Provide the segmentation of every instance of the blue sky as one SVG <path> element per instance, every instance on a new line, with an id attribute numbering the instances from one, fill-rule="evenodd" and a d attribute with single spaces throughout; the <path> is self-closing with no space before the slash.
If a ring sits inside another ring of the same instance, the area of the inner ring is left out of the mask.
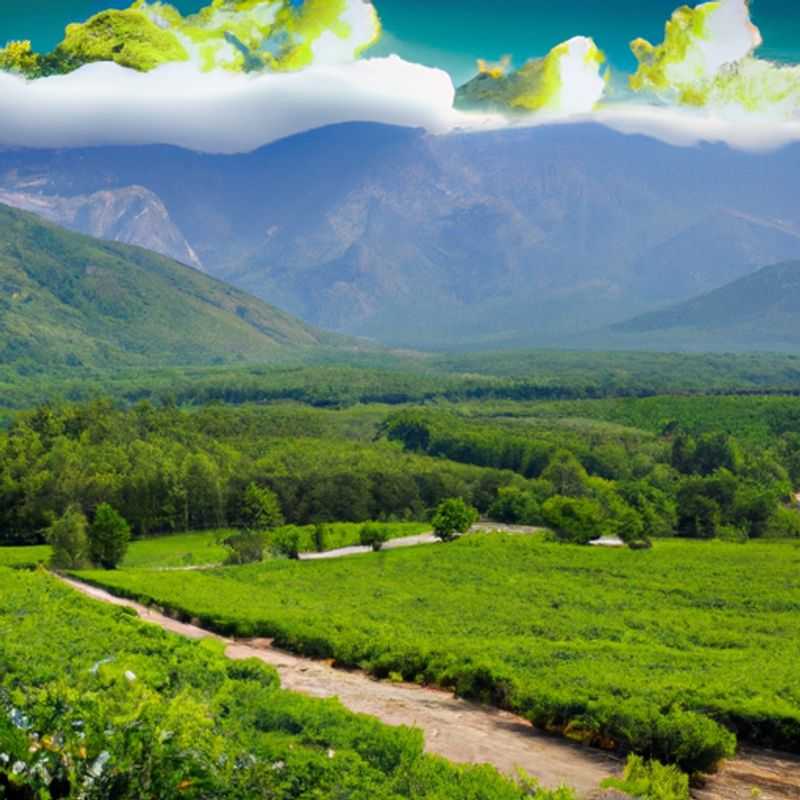
<path id="1" fill-rule="evenodd" d="M 447 69 L 458 83 L 470 77 L 477 57 L 495 59 L 510 53 L 518 65 L 530 57 L 544 54 L 554 45 L 574 35 L 591 35 L 608 54 L 613 65 L 626 71 L 634 67 L 627 43 L 638 35 L 660 41 L 665 21 L 680 2 L 673 0 L 573 0 L 567 3 L 550 0 L 498 0 L 474 2 L 466 0 L 375 0 L 387 32 L 376 53 L 398 52 L 407 59 Z M 0 5 L 0 43 L 17 38 L 31 38 L 37 49 L 49 50 L 61 37 L 67 22 L 83 19 L 104 8 L 128 6 L 128 0 L 4 0 Z M 760 55 L 778 60 L 800 62 L 800 2 L 796 0 L 753 0 L 753 17 L 762 30 L 766 43 Z M 202 0 L 172 0 L 183 12 L 190 12 L 203 5 Z"/>

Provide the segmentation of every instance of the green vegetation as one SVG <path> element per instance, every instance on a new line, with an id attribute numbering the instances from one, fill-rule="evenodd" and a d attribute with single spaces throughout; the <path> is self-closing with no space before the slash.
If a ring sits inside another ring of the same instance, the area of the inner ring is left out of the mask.
<path id="1" fill-rule="evenodd" d="M 5 288 L 0 304 L 0 364 L 13 365 L 17 374 L 41 368 L 50 376 L 50 370 L 144 365 L 195 364 L 269 360 L 292 348 L 300 350 L 336 340 L 317 333 L 282 312 L 218 282 L 193 269 L 133 246 L 104 242 L 57 228 L 32 215 L 0 205 L 0 282 Z"/>
<path id="2" fill-rule="evenodd" d="M 404 679 L 443 685 L 463 695 L 515 709 L 539 726 L 591 744 L 629 749 L 646 757 L 679 764 L 684 770 L 706 769 L 734 749 L 733 731 L 743 740 L 795 751 L 800 740 L 800 614 L 800 548 L 797 544 L 661 541 L 648 551 L 564 547 L 533 536 L 470 535 L 447 547 L 426 547 L 327 562 L 277 562 L 212 572 L 183 574 L 137 571 L 81 573 L 83 577 L 126 595 L 171 608 L 227 635 L 275 637 L 278 645 L 309 655 L 365 668 L 382 677 L 398 672 Z"/>
<path id="3" fill-rule="evenodd" d="M 230 553 L 224 542 L 236 533 L 231 530 L 206 531 L 165 535 L 135 540 L 130 543 L 121 566 L 127 569 L 145 568 L 158 569 L 218 565 L 223 563 Z M 264 538 L 265 555 L 273 548 L 274 544 L 288 533 L 295 537 L 299 552 L 320 552 L 358 545 L 363 525 L 359 523 L 333 523 L 324 525 L 284 526 L 267 533 Z M 52 549 L 45 545 L 0 547 L 0 566 L 24 568 L 50 562 Z M 430 530 L 430 523 L 404 522 L 373 522 L 370 527 L 379 531 L 387 540 L 416 535 Z M 321 528 L 323 535 L 322 547 L 317 537 Z"/>
<path id="4" fill-rule="evenodd" d="M 130 538 L 130 528 L 126 521 L 106 502 L 98 506 L 95 512 L 94 520 L 89 530 L 89 559 L 96 565 L 108 569 L 115 569 L 122 561 L 127 551 Z"/>
<path id="5" fill-rule="evenodd" d="M 334 700 L 309 699 L 280 690 L 276 672 L 258 661 L 228 662 L 215 642 L 193 643 L 142 623 L 125 611 L 86 600 L 45 574 L 15 572 L 0 568 L 0 795 L 23 798 L 186 798 L 272 797 L 277 798 L 341 797 L 392 800 L 411 798 L 487 800 L 522 800 L 526 793 L 487 767 L 461 768 L 424 754 L 421 732 L 405 728 L 389 728 L 372 719 L 347 712 Z M 555 793 L 536 793 L 539 800 L 555 800 Z"/>
<path id="6" fill-rule="evenodd" d="M 442 502 L 437 508 L 432 519 L 432 525 L 435 533 L 442 541 L 447 542 L 454 540 L 456 536 L 465 534 L 480 518 L 477 510 L 468 505 L 460 498 L 451 498 Z"/>
<path id="7" fill-rule="evenodd" d="M 665 766 L 656 761 L 646 762 L 636 755 L 630 755 L 622 779 L 610 779 L 604 782 L 604 786 L 610 788 L 617 788 L 625 792 L 632 797 L 644 800 L 689 800 L 689 777 L 672 766 Z"/>

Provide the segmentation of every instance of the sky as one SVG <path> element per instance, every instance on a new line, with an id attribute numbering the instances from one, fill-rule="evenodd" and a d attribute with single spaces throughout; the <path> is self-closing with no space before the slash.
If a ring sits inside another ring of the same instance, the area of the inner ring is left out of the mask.
<path id="1" fill-rule="evenodd" d="M 711 140 L 760 151 L 800 141 L 800 0 L 717 0 L 684 13 L 703 24 L 687 23 L 689 43 L 665 35 L 665 24 L 681 2 L 675 0 L 344 0 L 337 31 L 329 21 L 313 35 L 298 27 L 302 16 L 273 16 L 282 3 L 302 4 L 303 0 L 262 0 L 199 20 L 163 17 L 154 0 L 142 12 L 184 56 L 145 72 L 108 62 L 88 63 L 69 73 L 30 80 L 13 68 L 0 72 L 0 146 L 58 147 L 165 143 L 208 152 L 242 152 L 315 127 L 356 120 L 421 127 L 435 134 L 531 125 L 597 122 L 629 134 L 642 133 L 683 147 Z M 35 51 L 48 52 L 62 39 L 65 26 L 107 8 L 126 8 L 132 0 L 0 0 L 0 47 L 9 40 L 31 40 Z M 475 76 L 478 58 L 494 62 L 508 55 L 516 69 L 532 58 L 545 58 L 545 68 L 527 71 L 517 95 L 471 105 L 457 102 L 455 89 Z M 629 43 L 639 36 L 653 43 L 658 51 L 640 51 L 640 70 Z M 171 0 L 183 15 L 191 14 L 211 0 Z M 300 48 L 308 58 L 285 69 L 276 61 Z M 360 50 L 379 33 L 375 10 L 383 22 L 381 39 L 364 54 Z M 243 61 L 241 47 L 256 64 Z"/>
<path id="2" fill-rule="evenodd" d="M 570 0 L 451 0 L 375 0 L 385 31 L 383 41 L 370 52 L 380 56 L 395 52 L 408 60 L 448 70 L 457 85 L 474 75 L 476 58 L 498 59 L 508 53 L 519 66 L 529 58 L 546 54 L 553 46 L 575 35 L 592 36 L 615 67 L 627 71 L 636 67 L 628 46 L 630 41 L 640 35 L 654 42 L 662 39 L 665 22 L 680 2 L 676 0 Z M 36 49 L 49 50 L 62 38 L 65 25 L 109 7 L 126 8 L 130 0 L 1 0 L 0 5 L 0 44 L 12 39 L 31 39 Z M 800 62 L 800 0 L 752 0 L 752 17 L 764 34 L 765 44 L 759 52 L 762 57 L 784 61 Z M 202 0 L 172 0 L 183 13 L 193 12 L 205 4 Z"/>

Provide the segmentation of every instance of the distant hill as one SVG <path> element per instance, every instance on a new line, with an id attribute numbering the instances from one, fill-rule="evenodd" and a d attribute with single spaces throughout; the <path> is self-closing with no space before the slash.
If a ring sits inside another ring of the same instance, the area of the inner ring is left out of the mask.
<path id="1" fill-rule="evenodd" d="M 354 122 L 303 133 L 251 153 L 229 156 L 194 153 L 172 147 L 122 147 L 51 151 L 0 151 L 0 191 L 21 205 L 95 235 L 139 244 L 186 260 L 189 251 L 205 271 L 320 327 L 400 346 L 477 349 L 564 345 L 570 338 L 713 290 L 771 263 L 800 259 L 800 144 L 767 153 L 745 153 L 720 144 L 680 147 L 586 123 L 433 136 L 419 130 Z M 133 213 L 141 205 L 149 210 L 144 219 Z"/>
<path id="2" fill-rule="evenodd" d="M 660 311 L 645 314 L 609 328 L 607 344 L 626 347 L 705 351 L 741 351 L 768 350 L 793 352 L 800 351 L 800 260 L 767 267 L 715 290 Z M 595 339 L 602 345 L 603 336 Z"/>
<path id="3" fill-rule="evenodd" d="M 198 365 L 242 361 L 267 361 L 282 353 L 334 343 L 334 337 L 316 331 L 277 309 L 177 262 L 136 247 L 100 241 L 56 227 L 31 214 L 0 204 L 0 365 L 115 367 L 136 366 Z"/>

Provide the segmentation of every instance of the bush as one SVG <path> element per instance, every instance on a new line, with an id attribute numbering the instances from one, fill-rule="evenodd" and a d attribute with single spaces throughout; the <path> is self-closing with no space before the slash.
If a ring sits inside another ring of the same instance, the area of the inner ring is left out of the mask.
<path id="1" fill-rule="evenodd" d="M 385 543 L 390 539 L 390 531 L 388 527 L 372 523 L 367 523 L 360 529 L 360 539 L 361 545 L 370 547 L 376 552 L 380 551 Z"/>
<path id="2" fill-rule="evenodd" d="M 300 551 L 301 531 L 293 527 L 288 527 L 274 532 L 271 539 L 271 548 L 274 555 L 295 560 L 299 559 Z"/>
<path id="3" fill-rule="evenodd" d="M 89 554 L 89 542 L 87 532 L 87 519 L 77 506 L 71 505 L 61 517 L 51 525 L 47 532 L 47 539 L 53 550 L 51 560 L 53 567 L 61 569 L 79 569 L 86 564 Z"/>
<path id="4" fill-rule="evenodd" d="M 640 756 L 630 755 L 621 779 L 611 778 L 602 783 L 603 788 L 615 788 L 642 800 L 689 800 L 689 778 L 676 767 L 663 765 L 656 761 L 645 762 Z"/>
<path id="5" fill-rule="evenodd" d="M 317 523 L 314 527 L 312 537 L 315 551 L 319 553 L 325 552 L 328 533 L 326 526 L 321 523 Z"/>
<path id="6" fill-rule="evenodd" d="M 586 544 L 604 534 L 603 523 L 605 514 L 601 505 L 593 499 L 556 496 L 547 501 L 543 507 L 543 514 L 544 518 L 554 531 L 559 541 L 580 544 Z"/>
<path id="7" fill-rule="evenodd" d="M 89 555 L 92 562 L 105 569 L 115 569 L 125 557 L 130 539 L 130 528 L 126 520 L 112 507 L 106 503 L 102 503 L 96 510 L 94 520 L 89 530 Z"/>
<path id="8" fill-rule="evenodd" d="M 797 509 L 780 506 L 775 511 L 767 524 L 764 536 L 768 538 L 796 538 L 800 537 L 800 513 Z"/>
<path id="9" fill-rule="evenodd" d="M 457 535 L 466 533 L 479 518 L 478 512 L 461 498 L 452 498 L 442 502 L 438 507 L 432 520 L 432 524 L 436 535 L 444 542 L 452 541 Z"/>
<path id="10" fill-rule="evenodd" d="M 223 541 L 224 546 L 228 548 L 229 553 L 226 559 L 226 564 L 233 565 L 238 565 L 262 562 L 266 545 L 266 537 L 263 532 L 250 530 L 237 532 Z"/>

